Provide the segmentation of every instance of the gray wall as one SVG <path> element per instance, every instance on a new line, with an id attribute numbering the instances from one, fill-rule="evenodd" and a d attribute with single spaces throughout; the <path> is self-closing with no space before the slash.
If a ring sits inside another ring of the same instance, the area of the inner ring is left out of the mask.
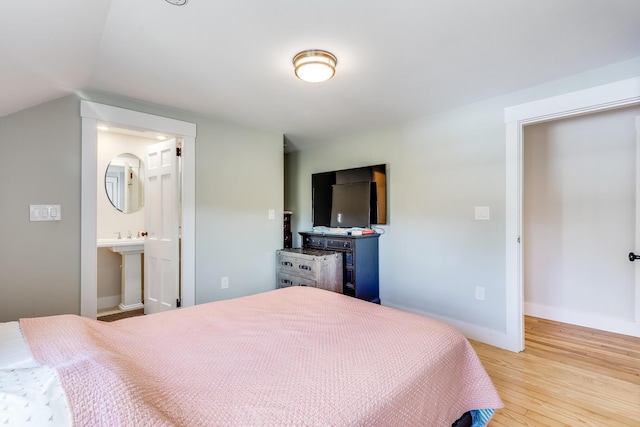
<path id="1" fill-rule="evenodd" d="M 640 75 L 640 57 L 518 92 L 490 99 L 395 126 L 328 141 L 328 145 L 287 154 L 286 165 L 287 186 L 285 208 L 293 211 L 292 226 L 296 245 L 301 244 L 297 232 L 311 229 L 311 193 L 310 177 L 311 173 L 382 163 L 387 163 L 389 225 L 381 227 L 385 233 L 380 239 L 380 295 L 383 304 L 450 319 L 457 324 L 466 324 L 502 333 L 506 330 L 505 235 L 505 138 L 504 108 L 510 106 Z M 490 221 L 474 221 L 475 206 L 490 206 Z M 485 301 L 475 300 L 475 286 L 485 287 Z"/>
<path id="2" fill-rule="evenodd" d="M 282 244 L 283 170 L 282 135 L 233 125 L 187 112 L 96 93 L 81 93 L 45 103 L 11 115 L 0 118 L 0 141 L 7 152 L 0 157 L 0 192 L 3 196 L 0 229 L 0 322 L 26 317 L 80 312 L 80 234 L 81 134 L 79 103 L 83 99 L 196 123 L 196 291 L 198 303 L 268 290 L 275 288 L 274 253 Z M 46 223 L 29 222 L 28 204 L 55 204 L 61 204 L 62 221 Z M 223 274 L 230 278 L 230 287 L 224 292 L 220 291 L 219 276 Z M 276 220 L 268 220 L 268 209 L 276 209 Z"/>
<path id="3" fill-rule="evenodd" d="M 282 135 L 217 123 L 198 124 L 197 150 L 196 191 L 197 217 L 196 215 L 196 302 L 200 303 L 261 292 L 275 288 L 275 250 L 283 247 L 283 179 L 284 160 Z M 215 134 L 218 143 L 202 144 L 200 134 Z M 221 289 L 221 277 L 229 277 L 229 289 Z M 268 220 L 269 209 L 275 209 L 275 220 Z"/>
<path id="4" fill-rule="evenodd" d="M 79 102 L 73 97 L 65 97 L 0 119 L 0 144 L 5 152 L 0 157 L 0 193 L 2 197 L 0 219 L 0 321 L 14 320 L 20 317 L 40 316 L 64 313 L 78 313 L 80 301 L 80 171 L 81 167 Z M 61 204 L 61 220 L 53 222 L 29 222 L 29 204 Z"/>

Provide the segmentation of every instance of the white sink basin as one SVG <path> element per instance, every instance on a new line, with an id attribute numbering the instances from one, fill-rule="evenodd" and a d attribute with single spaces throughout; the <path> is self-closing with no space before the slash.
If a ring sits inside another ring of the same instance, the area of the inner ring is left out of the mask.
<path id="1" fill-rule="evenodd" d="M 97 239 L 97 248 L 108 248 L 114 252 L 123 254 L 137 252 L 141 253 L 144 249 L 144 239 L 140 238 L 125 239 L 127 238 L 119 239 L 112 238 L 110 239 Z"/>

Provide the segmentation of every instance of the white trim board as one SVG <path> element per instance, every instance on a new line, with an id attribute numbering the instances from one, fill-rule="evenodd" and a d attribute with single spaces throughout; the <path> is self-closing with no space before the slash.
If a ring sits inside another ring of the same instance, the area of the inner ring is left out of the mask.
<path id="1" fill-rule="evenodd" d="M 81 100 L 82 134 L 81 213 L 81 305 L 80 312 L 82 316 L 95 319 L 97 314 L 97 254 L 96 249 L 97 227 L 97 125 L 98 121 L 127 127 L 170 134 L 183 138 L 182 160 L 183 164 L 182 196 L 183 194 L 182 213 L 181 292 L 182 306 L 195 306 L 195 148 L 196 124 L 93 102 Z"/>
<path id="2" fill-rule="evenodd" d="M 440 321 L 453 327 L 460 331 L 466 338 L 485 343 L 500 348 L 508 348 L 507 336 L 505 334 L 492 329 L 461 321 L 457 319 L 446 317 L 432 313 L 419 310 L 395 304 L 382 304 L 385 306 L 397 309 L 403 311 L 419 315 Z"/>
<path id="3" fill-rule="evenodd" d="M 635 323 L 626 320 L 588 313 L 563 308 L 531 303 L 525 303 L 525 313 L 526 315 L 585 327 L 613 332 L 632 336 L 637 334 Z"/>
<path id="4" fill-rule="evenodd" d="M 504 115 L 505 123 L 517 122 L 523 124 L 537 123 L 562 118 L 580 115 L 637 104 L 640 100 L 640 77 L 637 77 L 578 91 L 543 99 L 505 108 Z"/>
<path id="5" fill-rule="evenodd" d="M 522 233 L 522 209 L 523 129 L 525 125 L 581 115 L 633 105 L 640 104 L 640 77 L 628 79 L 579 91 L 505 108 L 504 117 L 506 128 L 506 299 L 506 349 L 518 352 L 524 349 L 524 316 L 522 259 L 523 255 L 520 240 Z M 640 337 L 640 303 L 636 303 L 636 321 L 630 328 Z M 635 301 L 640 301 L 637 296 Z"/>

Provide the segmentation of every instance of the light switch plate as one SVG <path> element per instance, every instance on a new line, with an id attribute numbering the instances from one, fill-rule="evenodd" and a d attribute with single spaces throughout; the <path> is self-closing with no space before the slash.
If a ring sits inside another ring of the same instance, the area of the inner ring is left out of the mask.
<path id="1" fill-rule="evenodd" d="M 61 209 L 60 205 L 30 205 L 29 208 L 30 217 L 30 221 L 57 221 L 61 220 Z"/>
<path id="2" fill-rule="evenodd" d="M 482 207 L 475 207 L 475 220 L 489 220 L 490 218 L 490 209 L 487 205 Z"/>

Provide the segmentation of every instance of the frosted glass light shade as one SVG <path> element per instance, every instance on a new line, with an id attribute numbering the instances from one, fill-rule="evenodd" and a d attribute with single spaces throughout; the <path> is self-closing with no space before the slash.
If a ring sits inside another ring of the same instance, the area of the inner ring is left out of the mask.
<path id="1" fill-rule="evenodd" d="M 304 81 L 311 82 L 322 82 L 330 79 L 334 76 L 337 63 L 336 57 L 332 54 L 326 51 L 320 50 L 309 50 L 298 53 L 293 59 L 293 64 L 295 68 L 295 73 L 297 77 Z"/>

